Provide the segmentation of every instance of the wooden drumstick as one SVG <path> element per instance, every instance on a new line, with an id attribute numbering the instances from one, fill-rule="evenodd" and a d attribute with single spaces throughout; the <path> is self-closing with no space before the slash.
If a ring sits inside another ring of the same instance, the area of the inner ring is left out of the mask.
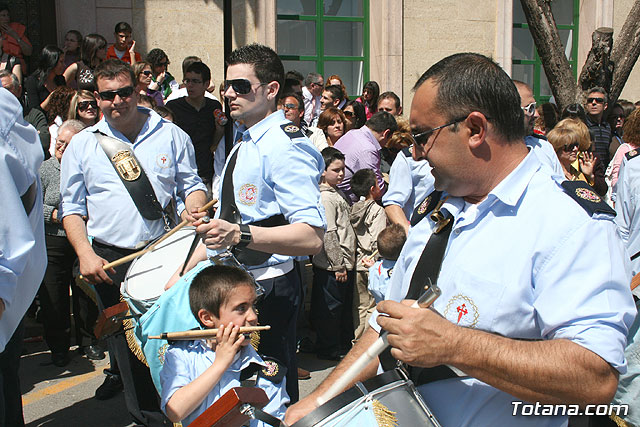
<path id="1" fill-rule="evenodd" d="M 316 399 L 316 403 L 320 406 L 339 394 L 353 381 L 361 371 L 388 347 L 387 331 L 382 331 L 379 338 L 339 377 L 335 383 L 320 396 Z M 425 291 L 417 301 L 411 307 L 418 308 L 427 308 L 440 296 L 441 292 L 437 285 L 425 286 Z"/>
<path id="2" fill-rule="evenodd" d="M 379 251 L 376 249 L 371 255 L 364 257 L 363 258 L 361 261 L 365 265 L 364 258 L 368 258 L 372 260 L 373 260 L 378 253 Z"/>
<path id="3" fill-rule="evenodd" d="M 632 292 L 640 283 L 640 273 L 638 273 L 632 278 L 631 285 L 630 284 Z"/>
<path id="4" fill-rule="evenodd" d="M 182 340 L 187 340 L 216 337 L 218 329 L 207 329 L 203 330 L 193 330 L 178 332 L 165 332 L 160 335 L 154 336 L 148 336 L 148 339 Z M 270 330 L 271 326 L 268 325 L 264 326 L 260 326 L 240 327 L 239 333 L 244 334 L 253 332 Z"/>
<path id="5" fill-rule="evenodd" d="M 154 250 L 161 243 L 185 226 L 189 224 L 189 220 L 185 219 L 174 228 L 165 234 L 155 242 L 149 246 L 139 251 L 109 263 L 103 265 L 103 270 L 108 270 L 114 267 L 116 267 L 136 259 L 136 258 Z M 199 213 L 205 212 L 218 202 L 216 198 L 198 209 Z M 79 275 L 80 280 L 84 280 L 83 276 Z"/>

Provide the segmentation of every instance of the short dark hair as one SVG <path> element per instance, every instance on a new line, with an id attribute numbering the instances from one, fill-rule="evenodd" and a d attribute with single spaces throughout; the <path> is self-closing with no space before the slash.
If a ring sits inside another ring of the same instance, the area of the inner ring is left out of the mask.
<path id="1" fill-rule="evenodd" d="M 227 60 L 227 65 L 248 64 L 252 66 L 255 74 L 260 83 L 267 84 L 273 81 L 278 82 L 280 87 L 279 93 L 276 98 L 276 102 L 284 83 L 284 67 L 280 59 L 274 50 L 266 46 L 254 43 L 240 47 L 232 51 Z"/>
<path id="2" fill-rule="evenodd" d="M 371 169 L 362 169 L 355 172 L 351 178 L 350 183 L 351 189 L 354 194 L 358 197 L 365 197 L 369 196 L 371 187 L 373 187 L 377 185 L 376 177 L 375 172 Z"/>
<path id="3" fill-rule="evenodd" d="M 390 99 L 394 101 L 396 109 L 399 109 L 401 105 L 401 101 L 397 94 L 396 94 L 392 91 L 386 91 L 381 94 L 378 98 L 378 103 L 383 100 L 386 99 Z"/>
<path id="4" fill-rule="evenodd" d="M 106 39 L 102 35 L 93 33 L 85 36 L 82 41 L 81 50 L 81 60 L 89 67 L 93 66 L 93 63 L 97 56 L 97 51 L 101 49 L 106 48 L 107 44 Z"/>
<path id="5" fill-rule="evenodd" d="M 508 141 L 518 141 L 523 139 L 525 134 L 524 115 L 520 105 L 520 97 L 516 88 L 511 79 L 497 63 L 485 56 L 473 53 L 458 53 L 445 58 L 432 66 L 419 78 L 413 89 L 415 92 L 425 81 L 432 79 L 437 86 L 437 94 L 434 102 L 439 111 L 446 117 L 445 121 L 451 121 L 468 115 L 475 110 L 483 114 L 490 120 L 497 132 Z"/>
<path id="6" fill-rule="evenodd" d="M 304 111 L 305 107 L 304 106 L 304 101 L 302 97 L 303 96 L 296 92 L 287 92 L 282 95 L 281 99 L 283 100 L 288 97 L 292 97 L 295 98 L 298 104 L 298 111 Z"/>
<path id="7" fill-rule="evenodd" d="M 324 91 L 330 92 L 333 99 L 338 99 L 338 100 L 342 101 L 343 97 L 343 92 L 341 86 L 337 85 L 329 85 L 324 88 Z"/>
<path id="8" fill-rule="evenodd" d="M 182 63 L 182 67 L 183 77 L 186 72 L 187 72 L 187 68 L 192 64 L 196 62 L 202 62 L 200 58 L 196 56 L 188 56 L 183 59 Z"/>
<path id="9" fill-rule="evenodd" d="M 118 22 L 115 26 L 114 33 L 117 34 L 121 32 L 132 34 L 132 29 L 131 25 L 126 22 Z"/>
<path id="10" fill-rule="evenodd" d="M 146 94 L 139 94 L 138 97 L 138 105 L 141 106 L 148 106 L 150 109 L 155 110 L 155 109 L 158 105 L 157 106 L 157 101 L 152 97 Z"/>
<path id="11" fill-rule="evenodd" d="M 102 78 L 110 80 L 115 78 L 119 75 L 126 75 L 130 77 L 133 87 L 137 84 L 136 76 L 132 67 L 128 64 L 119 59 L 113 58 L 102 62 L 94 69 L 94 75 L 96 87 L 99 79 Z"/>
<path id="12" fill-rule="evenodd" d="M 602 87 L 595 86 L 597 87 L 595 87 L 590 88 L 587 92 L 587 97 L 593 93 L 602 93 L 604 97 L 604 103 L 608 103 L 608 94 L 606 90 Z"/>
<path id="13" fill-rule="evenodd" d="M 304 80 L 304 76 L 299 72 L 296 70 L 288 70 L 285 75 L 285 79 L 291 79 L 296 80 L 300 83 L 298 84 L 303 84 Z"/>
<path id="14" fill-rule="evenodd" d="M 158 48 L 153 48 L 147 55 L 146 60 L 150 63 L 151 63 L 153 67 L 157 67 L 160 63 L 166 59 L 168 60 L 168 56 L 166 54 L 162 49 Z"/>
<path id="15" fill-rule="evenodd" d="M 581 104 L 576 103 L 570 104 L 565 107 L 562 112 L 560 119 L 562 120 L 566 118 L 572 118 L 577 119 L 581 121 L 586 124 L 587 118 L 584 108 Z"/>
<path id="16" fill-rule="evenodd" d="M 321 152 L 325 165 L 324 170 L 326 171 L 330 164 L 336 160 L 340 160 L 344 161 L 345 157 L 343 153 L 339 150 L 333 147 L 325 147 Z"/>
<path id="17" fill-rule="evenodd" d="M 289 78 L 285 78 L 283 87 L 282 92 L 284 94 L 296 92 L 293 88 L 295 86 L 301 86 L 300 82 L 298 80 Z M 301 87 L 299 91 L 301 94 Z"/>
<path id="18" fill-rule="evenodd" d="M 380 232 L 377 239 L 377 248 L 381 257 L 390 260 L 397 260 L 399 256 L 406 239 L 406 233 L 404 228 L 398 224 L 391 224 Z"/>
<path id="19" fill-rule="evenodd" d="M 376 132 L 381 133 L 388 129 L 392 133 L 397 130 L 397 123 L 393 115 L 385 111 L 379 111 L 372 115 L 371 117 L 365 124 L 368 128 Z"/>
<path id="20" fill-rule="evenodd" d="M 219 318 L 220 314 L 220 309 L 228 300 L 232 290 L 240 286 L 247 286 L 254 287 L 253 282 L 250 275 L 244 270 L 234 267 L 222 265 L 212 265 L 201 270 L 193 279 L 189 288 L 189 302 L 192 313 L 199 322 L 198 311 L 204 309 L 210 312 L 215 316 Z"/>
<path id="21" fill-rule="evenodd" d="M 193 62 L 187 69 L 185 74 L 189 72 L 199 74 L 202 78 L 203 82 L 210 81 L 211 75 L 210 69 L 207 65 L 202 62 Z"/>

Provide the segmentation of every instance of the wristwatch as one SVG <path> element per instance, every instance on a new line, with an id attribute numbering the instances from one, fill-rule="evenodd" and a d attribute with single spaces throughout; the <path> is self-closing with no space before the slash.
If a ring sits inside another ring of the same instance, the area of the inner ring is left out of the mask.
<path id="1" fill-rule="evenodd" d="M 244 247 L 251 243 L 252 236 L 250 231 L 250 227 L 247 225 L 243 224 L 239 224 L 240 232 L 240 240 L 236 246 L 237 247 Z"/>

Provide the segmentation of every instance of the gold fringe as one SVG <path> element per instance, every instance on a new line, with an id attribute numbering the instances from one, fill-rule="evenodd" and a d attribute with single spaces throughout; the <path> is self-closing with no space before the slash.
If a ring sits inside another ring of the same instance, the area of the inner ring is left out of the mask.
<path id="1" fill-rule="evenodd" d="M 628 425 L 624 420 L 617 415 L 616 414 L 612 414 L 609 416 L 611 420 L 617 424 L 617 426 L 622 427 L 627 427 Z"/>
<path id="2" fill-rule="evenodd" d="M 373 400 L 372 405 L 376 421 L 379 427 L 398 427 L 398 420 L 396 416 L 395 417 L 396 412 L 392 411 L 379 401 L 377 400 Z"/>
<path id="3" fill-rule="evenodd" d="M 128 346 L 131 351 L 145 366 L 149 367 L 145 356 L 142 350 L 139 345 L 134 332 L 135 325 L 133 321 L 135 319 L 128 318 L 123 320 L 123 326 L 125 330 L 125 335 Z M 123 297 L 119 296 L 121 301 L 125 301 Z M 127 311 L 127 315 L 131 315 L 131 311 Z"/>

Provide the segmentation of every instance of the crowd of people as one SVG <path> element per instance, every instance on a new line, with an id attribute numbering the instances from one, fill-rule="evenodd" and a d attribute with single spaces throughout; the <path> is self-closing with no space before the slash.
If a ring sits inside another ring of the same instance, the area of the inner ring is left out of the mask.
<path id="1" fill-rule="evenodd" d="M 43 162 L 39 170 L 41 210 L 48 261 L 36 297 L 52 364 L 63 368 L 71 361 L 71 313 L 79 352 L 91 359 L 103 359 L 109 349 L 110 369 L 94 397 L 105 400 L 124 390 L 129 413 L 137 423 L 153 425 L 193 420 L 250 371 L 257 374 L 256 384 L 269 393 L 269 412 L 279 417 L 294 421 L 316 407 L 315 400 L 376 338 L 381 327 L 390 332 L 391 356 L 420 368 L 451 365 L 461 371 L 425 381 L 410 368 L 410 376 L 444 425 L 473 424 L 471 416 L 502 424 L 509 401 L 609 402 L 619 375 L 625 375 L 624 341 L 635 316 L 622 240 L 616 240 L 613 207 L 621 213 L 629 242 L 635 242 L 628 175 L 640 145 L 640 108 L 623 99 L 610 106 L 606 89 L 597 86 L 586 91 L 586 102 L 559 109 L 552 103 L 537 104 L 527 83 L 510 80 L 496 64 L 481 55 L 463 54 L 445 58 L 426 72 L 417 83 L 409 121 L 404 116 L 400 96 L 370 80 L 360 88 L 347 88 L 340 76 L 286 71 L 274 50 L 256 44 L 233 51 L 217 99 L 211 69 L 197 56 L 184 57 L 180 83 L 168 71 L 169 57 L 158 47 L 143 55 L 137 51 L 132 28 L 126 21 L 115 24 L 113 45 L 101 35 L 67 31 L 63 48 L 50 45 L 38 52 L 37 68 L 29 73 L 23 58 L 34 54 L 21 26 L 9 21 L 7 8 L 0 5 L 0 28 L 3 32 L 1 81 L 36 131 Z M 182 218 L 194 223 L 202 241 L 184 267 L 186 272 L 230 249 L 246 271 L 214 265 L 200 270 L 190 287 L 185 313 L 192 313 L 202 328 L 217 328 L 217 339 L 173 344 L 167 350 L 159 386 L 121 333 L 98 342 L 92 330 L 100 310 L 117 304 L 129 263 L 104 271 L 103 265 L 129 255 L 170 230 Z M 313 394 L 299 401 L 298 381 L 312 375 L 297 363 L 297 351 L 312 352 L 320 359 L 343 361 Z M 390 302 L 418 296 L 413 286 L 418 270 L 444 290 L 435 307 L 445 319 Z M 436 262 L 435 275 L 421 270 L 433 236 L 452 231 L 448 254 Z M 3 371 L 18 367 L 22 327 L 5 336 Z M 238 326 L 271 325 L 253 350 Z M 307 262 L 312 265 L 311 310 L 306 319 L 304 269 Z M 6 425 L 22 425 L 15 398 L 2 414 Z M 212 199 L 220 199 L 212 219 L 199 209 Z M 561 210 L 561 219 L 543 218 L 538 209 Z M 5 377 L 5 400 L 8 381 L 19 395 L 18 378 Z M 503 360 L 522 356 L 520 371 Z M 468 413 L 449 403 L 463 396 Z M 30 208 L 26 214 L 35 236 L 38 228 Z M 431 353 L 414 345 L 426 340 L 434 344 Z M 587 277 L 584 293 L 574 294 L 575 286 Z M 364 379 L 376 373 L 372 364 L 357 379 Z M 453 342 L 467 348 L 454 358 Z M 226 141 L 225 126 L 232 126 L 232 141 Z M 461 377 L 443 386 L 437 379 Z M 482 83 L 472 89 L 460 79 Z M 561 361 L 572 369 L 553 370 Z M 585 386 L 575 387 L 574 378 L 583 378 Z M 12 299 L 2 292 L 3 307 Z M 434 142 L 441 135 L 452 143 Z M 361 94 L 349 100 L 349 89 Z M 535 364 L 545 354 L 549 363 Z M 549 426 L 562 424 L 551 416 Z"/>

